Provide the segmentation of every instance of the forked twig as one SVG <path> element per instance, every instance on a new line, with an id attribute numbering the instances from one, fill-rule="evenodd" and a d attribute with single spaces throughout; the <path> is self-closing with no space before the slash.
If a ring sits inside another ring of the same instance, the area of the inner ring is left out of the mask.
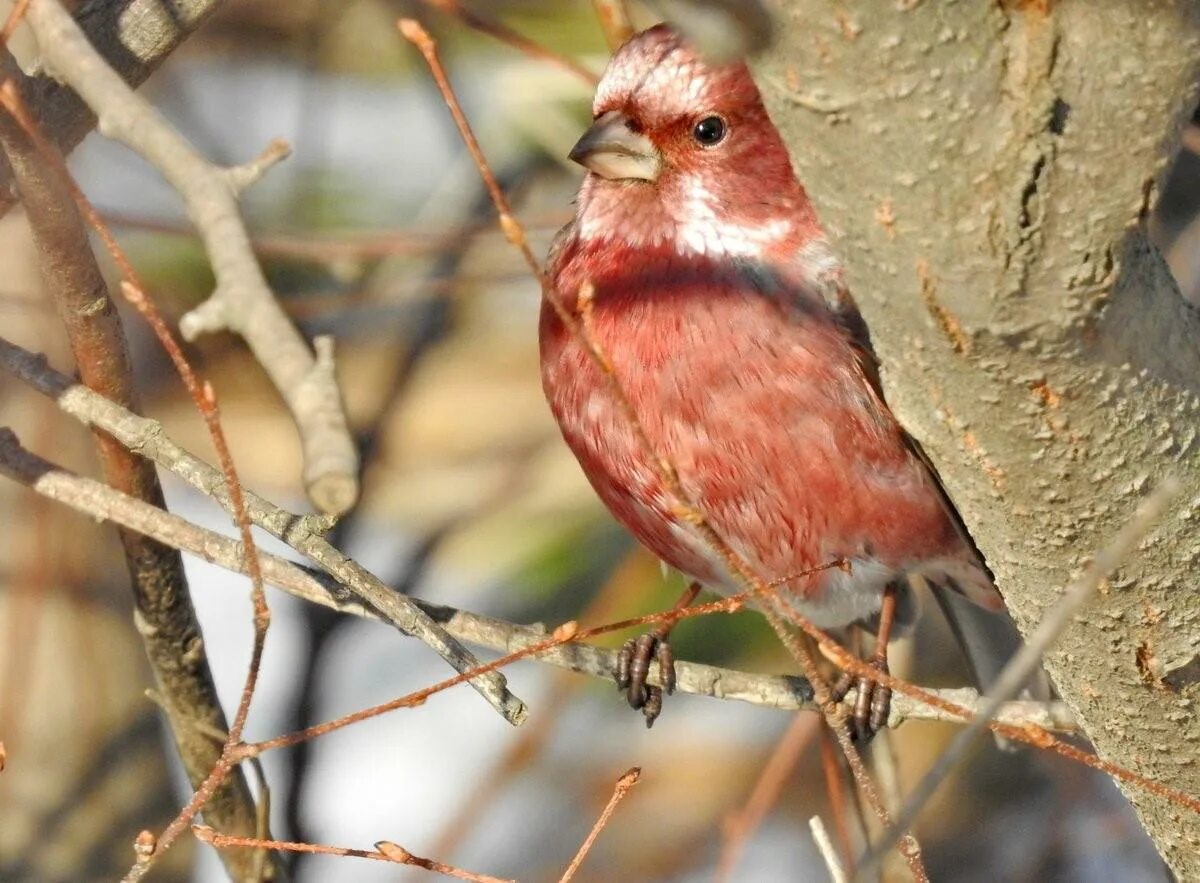
<path id="1" fill-rule="evenodd" d="M 291 150 L 283 141 L 272 142 L 256 160 L 224 170 L 211 164 L 190 146 L 147 101 L 134 92 L 102 59 L 58 0 L 31 0 L 27 20 L 38 39 L 41 56 L 55 75 L 70 85 L 96 114 L 100 132 L 129 146 L 159 170 L 182 197 L 211 257 L 217 284 L 212 297 L 180 320 L 183 337 L 193 339 L 203 333 L 226 328 L 243 337 L 287 404 L 298 429 L 304 453 L 304 482 L 311 500 L 321 511 L 340 515 L 352 506 L 358 495 L 358 456 L 347 423 L 334 371 L 332 339 L 315 340 L 316 358 L 274 297 L 255 258 L 238 207 L 238 196 Z"/>
<path id="2" fill-rule="evenodd" d="M 293 581 L 288 588 L 301 590 L 306 599 L 356 615 L 376 617 L 427 644 L 460 673 L 478 665 L 478 660 L 406 595 L 395 592 L 364 567 L 335 548 L 323 535 L 329 524 L 318 516 L 300 516 L 279 508 L 251 492 L 242 493 L 250 520 L 315 562 L 346 589 L 335 598 L 303 593 L 305 585 L 321 587 L 319 581 Z M 62 410 L 88 426 L 102 430 L 124 446 L 164 467 L 232 513 L 235 509 L 228 483 L 220 472 L 171 441 L 157 421 L 136 415 L 48 367 L 43 359 L 0 337 L 0 365 L 22 378 L 42 394 L 51 397 Z M 522 701 L 508 691 L 504 677 L 492 674 L 471 682 L 475 689 L 512 724 L 519 725 L 528 713 Z M 272 558 L 259 554 L 266 562 Z M 205 548 L 220 548 L 220 543 Z"/>

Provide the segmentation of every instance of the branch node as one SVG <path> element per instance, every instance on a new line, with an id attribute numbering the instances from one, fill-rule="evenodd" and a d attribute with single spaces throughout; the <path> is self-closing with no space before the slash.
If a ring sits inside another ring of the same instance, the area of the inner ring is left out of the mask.
<path id="1" fill-rule="evenodd" d="M 189 342 L 193 342 L 204 334 L 230 329 L 231 315 L 225 306 L 220 287 L 211 296 L 200 305 L 184 315 L 179 322 L 180 334 Z"/>
<path id="2" fill-rule="evenodd" d="M 293 147 L 283 138 L 276 138 L 271 141 L 258 156 L 249 162 L 227 168 L 223 173 L 235 196 L 239 196 L 247 189 L 263 177 L 268 170 L 291 155 Z"/>

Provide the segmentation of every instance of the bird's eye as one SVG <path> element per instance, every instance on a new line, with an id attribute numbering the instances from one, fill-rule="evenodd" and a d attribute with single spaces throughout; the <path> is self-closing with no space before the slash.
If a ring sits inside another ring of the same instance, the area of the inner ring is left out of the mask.
<path id="1" fill-rule="evenodd" d="M 693 137 L 701 145 L 705 147 L 711 147 L 723 140 L 727 132 L 727 126 L 724 120 L 719 116 L 713 115 L 704 118 L 697 122 L 693 130 Z"/>

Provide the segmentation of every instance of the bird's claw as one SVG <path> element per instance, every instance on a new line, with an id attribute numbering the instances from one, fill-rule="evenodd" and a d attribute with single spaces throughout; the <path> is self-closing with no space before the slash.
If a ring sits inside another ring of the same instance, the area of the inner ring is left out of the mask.
<path id="1" fill-rule="evenodd" d="M 669 641 L 653 632 L 648 632 L 626 642 L 618 655 L 615 679 L 618 690 L 624 693 L 631 707 L 642 710 L 647 727 L 651 727 L 661 712 L 664 693 L 669 696 L 675 689 L 674 655 Z M 661 669 L 662 687 L 647 684 L 651 660 L 657 660 Z"/>
<path id="2" fill-rule="evenodd" d="M 831 696 L 835 702 L 840 702 L 854 686 L 856 692 L 853 710 L 847 720 L 852 739 L 864 746 L 881 730 L 886 726 L 890 712 L 891 689 L 865 676 L 844 672 L 831 689 Z M 874 658 L 865 663 L 883 674 L 890 674 L 886 659 Z"/>

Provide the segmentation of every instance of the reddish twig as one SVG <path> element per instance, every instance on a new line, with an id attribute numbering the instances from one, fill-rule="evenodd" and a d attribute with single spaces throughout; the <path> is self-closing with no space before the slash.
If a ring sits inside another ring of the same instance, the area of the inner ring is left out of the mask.
<path id="1" fill-rule="evenodd" d="M 187 804 L 159 837 L 155 851 L 145 856 L 140 855 L 124 879 L 131 882 L 138 880 L 149 870 L 154 858 L 169 848 L 224 780 L 234 765 L 233 750 L 240 742 L 256 685 L 270 617 L 265 597 L 261 570 L 239 478 L 221 424 L 217 400 L 212 385 L 199 377 L 186 358 L 162 316 L 147 295 L 136 272 L 109 229 L 68 171 L 61 156 L 44 136 L 25 106 L 13 82 L 7 79 L 0 86 L 0 104 L 17 122 L 47 161 L 56 167 L 80 212 L 95 231 L 122 275 L 121 290 L 126 299 L 148 323 L 168 355 L 206 425 L 230 494 L 235 521 L 245 550 L 251 585 L 254 633 L 250 664 L 236 711 L 218 761 Z"/>
<path id="2" fill-rule="evenodd" d="M 455 94 L 438 55 L 435 42 L 415 19 L 402 19 L 397 23 L 402 35 L 420 50 L 496 207 L 500 225 L 510 243 L 517 248 L 541 286 L 543 296 L 568 331 L 583 347 L 599 371 L 638 445 L 655 466 L 660 481 L 671 500 L 675 516 L 695 529 L 742 584 L 765 596 L 770 586 L 722 537 L 694 499 L 684 490 L 673 462 L 655 450 L 638 415 L 595 337 L 587 332 L 588 313 L 595 288 L 586 280 L 577 293 L 577 315 L 567 307 L 529 248 L 526 237 L 485 158 Z M 834 702 L 811 653 L 796 640 L 769 603 L 761 609 L 783 643 L 799 664 L 815 691 L 817 701 L 835 731 L 858 784 L 883 825 L 888 825 L 887 813 L 842 723 L 844 711 Z M 798 610 L 783 605 L 787 618 L 820 643 L 834 643 Z M 926 878 L 915 839 L 907 835 L 899 847 L 918 881 Z M 850 656 L 839 648 L 841 657 Z M 869 667 L 854 660 L 865 669 Z"/>
<path id="3" fill-rule="evenodd" d="M 550 637 L 467 671 L 388 702 L 357 711 L 331 721 L 261 742 L 242 745 L 237 750 L 239 757 L 246 758 L 313 739 L 328 733 L 393 710 L 421 706 L 432 696 L 478 676 L 501 668 L 521 659 L 532 657 L 561 645 L 612 632 L 649 624 L 673 625 L 681 619 L 721 612 L 730 613 L 741 609 L 749 599 L 778 590 L 778 586 L 765 586 L 762 590 L 750 590 L 711 602 L 644 615 L 581 630 L 577 622 L 569 621 L 558 626 Z M 839 560 L 816 568 L 798 576 L 808 575 L 843 565 Z"/>
<path id="4" fill-rule="evenodd" d="M 820 743 L 821 763 L 826 790 L 830 816 L 832 817 L 841 853 L 846 862 L 852 862 L 854 857 L 853 846 L 848 820 L 847 806 L 842 785 L 842 777 L 832 735 L 827 729 L 822 729 Z M 853 875 L 853 866 L 848 864 L 844 870 Z"/>
<path id="5" fill-rule="evenodd" d="M 545 47 L 494 19 L 465 7 L 459 0 L 422 0 L 427 4 L 455 17 L 471 28 L 499 40 L 531 58 L 552 64 L 582 79 L 593 87 L 598 83 L 598 76 L 586 67 L 569 57 Z"/>
<path id="6" fill-rule="evenodd" d="M 593 0 L 593 5 L 610 50 L 615 51 L 629 39 L 634 33 L 634 28 L 627 0 Z"/>
<path id="7" fill-rule="evenodd" d="M 12 7 L 6 20 L 2 28 L 0 28 L 0 51 L 4 48 L 23 19 L 29 5 L 30 0 L 17 0 Z"/>
<path id="8" fill-rule="evenodd" d="M 735 865 L 749 839 L 777 801 L 784 785 L 811 740 L 821 729 L 821 719 L 808 714 L 797 713 L 767 760 L 745 804 L 729 818 L 723 828 L 723 842 L 715 876 L 716 881 L 731 880 Z"/>
<path id="9" fill-rule="evenodd" d="M 389 841 L 378 841 L 374 851 L 324 845 L 223 835 L 208 826 L 196 825 L 192 830 L 197 839 L 218 849 L 233 848 L 248 848 L 343 857 L 353 857 L 413 866 L 473 883 L 515 883 L 514 880 L 475 873 L 434 860 L 414 855 L 399 845 Z"/>
<path id="10" fill-rule="evenodd" d="M 639 781 L 641 774 L 640 768 L 634 767 L 627 771 L 616 783 L 612 795 L 589 833 L 557 883 L 568 883 L 572 879 L 620 802 L 624 799 L 628 791 Z"/>

